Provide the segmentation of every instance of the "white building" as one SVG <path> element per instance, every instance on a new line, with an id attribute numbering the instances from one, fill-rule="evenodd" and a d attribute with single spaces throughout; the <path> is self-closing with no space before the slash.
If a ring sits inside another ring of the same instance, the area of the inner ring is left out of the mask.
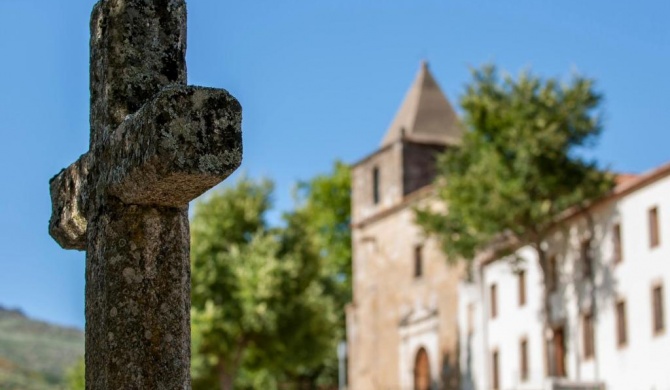
<path id="1" fill-rule="evenodd" d="M 471 281 L 460 283 L 458 294 L 459 352 L 462 390 L 559 389 L 670 390 L 670 336 L 667 331 L 667 315 L 670 285 L 670 163 L 644 175 L 622 177 L 612 196 L 590 207 L 591 225 L 583 212 L 567 215 L 548 241 L 547 246 L 554 272 L 549 272 L 547 283 L 551 286 L 549 325 L 551 330 L 543 331 L 543 277 L 533 248 L 523 247 L 516 252 L 525 260 L 517 265 L 507 259 L 480 258 L 475 261 Z"/>

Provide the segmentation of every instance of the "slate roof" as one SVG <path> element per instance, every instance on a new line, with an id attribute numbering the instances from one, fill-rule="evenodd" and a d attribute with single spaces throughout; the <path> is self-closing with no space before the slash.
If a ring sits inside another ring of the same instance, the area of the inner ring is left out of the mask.
<path id="1" fill-rule="evenodd" d="M 382 147 L 404 138 L 411 141 L 450 145 L 459 144 L 462 136 L 463 131 L 456 113 L 430 72 L 427 62 L 423 61 L 416 77 L 387 132 L 382 142 Z"/>

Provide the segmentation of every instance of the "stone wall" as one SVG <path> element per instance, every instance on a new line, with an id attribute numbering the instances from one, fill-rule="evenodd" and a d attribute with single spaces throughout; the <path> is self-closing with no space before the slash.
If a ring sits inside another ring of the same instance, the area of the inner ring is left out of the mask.
<path id="1" fill-rule="evenodd" d="M 436 204 L 431 188 L 425 187 L 406 196 L 405 183 L 420 183 L 433 174 L 426 164 L 434 161 L 426 156 L 435 152 L 435 148 L 423 149 L 398 142 L 381 150 L 354 166 L 352 203 L 353 217 L 352 247 L 353 251 L 354 298 L 347 310 L 347 326 L 349 353 L 349 389 L 357 390 L 390 389 L 412 389 L 415 355 L 422 346 L 428 352 L 432 380 L 439 388 L 456 389 L 458 384 L 457 347 L 457 287 L 462 269 L 449 267 L 437 243 L 431 239 L 426 239 L 414 221 L 413 207 L 420 204 Z M 380 202 L 375 206 L 372 200 L 372 169 L 380 168 Z M 418 245 L 422 247 L 423 271 L 421 276 L 415 277 L 415 249 Z M 420 177 L 416 181 L 408 180 L 404 172 Z M 429 322 L 436 326 L 425 326 Z"/>

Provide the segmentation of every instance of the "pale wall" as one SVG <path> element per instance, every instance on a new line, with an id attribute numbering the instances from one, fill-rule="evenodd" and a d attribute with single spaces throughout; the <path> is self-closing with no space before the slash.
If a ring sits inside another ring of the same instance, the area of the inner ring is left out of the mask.
<path id="1" fill-rule="evenodd" d="M 552 297 L 554 321 L 564 323 L 566 334 L 566 364 L 569 379 L 584 382 L 603 381 L 609 390 L 657 390 L 670 389 L 670 338 L 667 334 L 670 284 L 670 178 L 667 177 L 596 209 L 594 213 L 595 229 L 594 245 L 596 298 L 595 358 L 585 359 L 583 355 L 581 314 L 591 306 L 591 282 L 581 280 L 581 264 L 578 260 L 579 243 L 587 232 L 584 218 L 573 219 L 566 227 L 556 232 L 549 241 L 550 251 L 559 254 L 562 285 Z M 540 389 L 545 383 L 545 366 L 541 316 L 542 298 L 542 276 L 533 250 L 527 247 L 519 251 L 525 259 L 527 304 L 519 308 L 517 293 L 517 277 L 508 261 L 500 260 L 483 267 L 482 278 L 460 286 L 459 318 L 461 341 L 461 359 L 468 357 L 463 350 L 467 316 L 467 305 L 473 302 L 478 310 L 470 357 L 472 364 L 473 389 L 489 389 L 491 351 L 496 347 L 500 352 L 501 389 Z M 660 335 L 653 335 L 651 289 L 655 283 L 663 283 L 666 332 Z M 617 347 L 614 306 L 617 298 L 626 298 L 627 309 L 628 345 L 621 348 Z M 661 241 L 660 246 L 652 249 L 649 244 L 648 208 L 658 205 Z M 521 382 L 519 376 L 519 339 L 528 337 L 530 376 L 528 382 Z M 622 227 L 623 262 L 618 265 L 613 264 L 612 226 L 619 221 Z M 498 318 L 489 319 L 489 286 L 493 283 L 498 284 Z M 484 287 L 485 301 L 481 300 L 481 279 Z M 461 369 L 465 374 L 465 366 L 462 360 Z"/>

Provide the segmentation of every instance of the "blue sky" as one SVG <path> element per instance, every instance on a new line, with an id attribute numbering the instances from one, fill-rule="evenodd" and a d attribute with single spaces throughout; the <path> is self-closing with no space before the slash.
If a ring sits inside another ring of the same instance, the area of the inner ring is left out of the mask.
<path id="1" fill-rule="evenodd" d="M 468 0 L 284 0 L 233 1 L 191 0 L 189 6 L 188 62 L 190 83 L 227 89 L 243 103 L 245 155 L 242 169 L 253 177 L 268 176 L 277 182 L 276 203 L 279 209 L 290 209 L 292 184 L 328 170 L 335 159 L 353 162 L 376 149 L 418 68 L 421 59 L 427 59 L 435 76 L 451 100 L 456 102 L 469 78 L 469 67 L 491 62 L 514 74 L 527 67 L 544 76 L 566 76 L 575 71 L 595 79 L 604 96 L 605 131 L 594 155 L 603 163 L 619 171 L 641 172 L 670 160 L 670 26 L 670 3 L 666 0 L 615 1 L 595 0 L 530 1 Z M 88 20 L 94 0 L 0 0 L 0 305 L 21 308 L 31 316 L 61 324 L 84 327 L 84 253 L 62 250 L 47 234 L 50 206 L 48 179 L 76 159 L 88 148 Z"/>

